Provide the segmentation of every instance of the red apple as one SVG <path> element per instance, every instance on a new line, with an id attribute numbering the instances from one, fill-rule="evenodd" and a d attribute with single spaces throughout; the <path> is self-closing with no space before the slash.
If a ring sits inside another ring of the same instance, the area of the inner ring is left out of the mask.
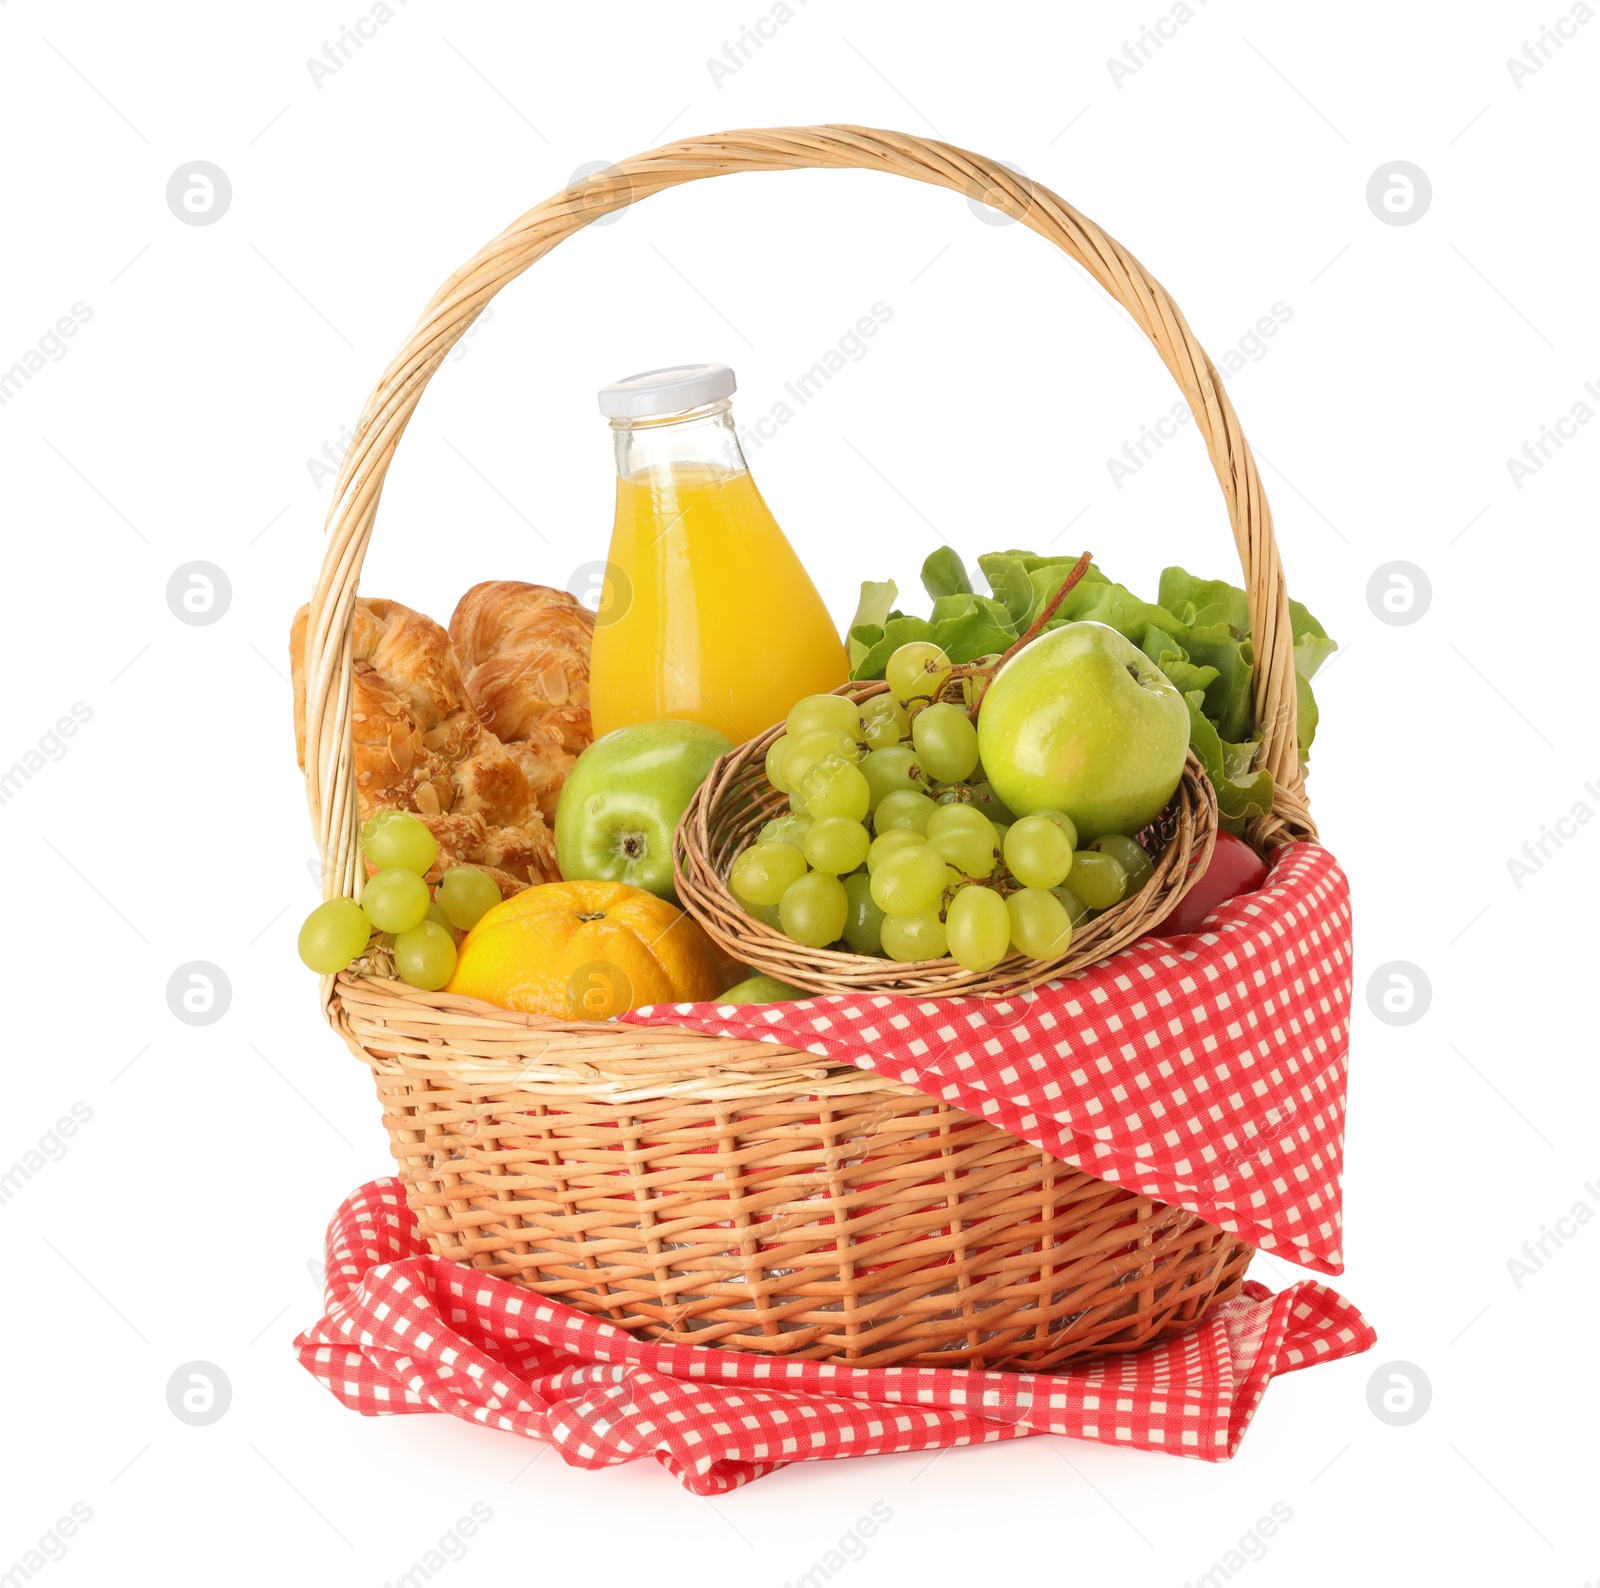
<path id="1" fill-rule="evenodd" d="M 1206 916 L 1228 899 L 1259 889 L 1267 877 L 1268 865 L 1248 843 L 1228 832 L 1219 832 L 1207 869 L 1166 917 L 1146 934 L 1168 938 L 1196 932 Z"/>

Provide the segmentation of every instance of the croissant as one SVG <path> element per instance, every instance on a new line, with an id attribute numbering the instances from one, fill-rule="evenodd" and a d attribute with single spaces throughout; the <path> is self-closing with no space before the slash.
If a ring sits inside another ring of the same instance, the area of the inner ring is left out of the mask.
<path id="1" fill-rule="evenodd" d="M 357 797 L 363 821 L 377 808 L 415 812 L 432 831 L 440 849 L 431 879 L 455 864 L 473 864 L 489 871 L 507 896 L 528 883 L 558 879 L 553 839 L 518 761 L 483 723 L 466 692 L 455 653 L 446 631 L 432 620 L 394 601 L 357 599 L 353 619 L 352 730 Z M 303 650 L 309 607 L 295 614 L 290 641 L 297 754 L 304 768 L 306 695 Z"/>
<path id="2" fill-rule="evenodd" d="M 543 816 L 553 822 L 562 786 L 574 760 L 590 742 L 589 668 L 594 616 L 566 591 L 515 581 L 493 581 L 475 585 L 460 600 L 450 621 L 450 637 L 462 670 L 465 692 L 483 723 L 501 741 L 522 772 Z"/>

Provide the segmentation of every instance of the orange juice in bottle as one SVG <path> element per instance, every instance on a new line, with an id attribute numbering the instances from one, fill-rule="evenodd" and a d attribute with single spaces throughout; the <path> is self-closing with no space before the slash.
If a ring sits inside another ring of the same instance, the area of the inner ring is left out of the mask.
<path id="1" fill-rule="evenodd" d="M 848 678 L 847 652 L 819 594 L 760 494 L 747 468 L 732 422 L 729 400 L 736 384 L 728 365 L 701 363 L 646 372 L 608 385 L 599 392 L 600 411 L 612 422 L 617 472 L 616 510 L 602 602 L 596 621 L 591 667 L 591 713 L 596 736 L 633 723 L 669 718 L 691 719 L 712 726 L 741 743 L 780 721 L 800 696 L 833 690 Z"/>

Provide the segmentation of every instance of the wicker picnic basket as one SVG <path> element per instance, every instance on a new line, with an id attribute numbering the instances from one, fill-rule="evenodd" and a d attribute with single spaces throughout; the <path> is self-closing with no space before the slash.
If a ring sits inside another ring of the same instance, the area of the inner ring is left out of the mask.
<path id="1" fill-rule="evenodd" d="M 1134 1350 L 1192 1325 L 1239 1288 L 1252 1249 L 1193 1214 L 1086 1175 L 962 1111 L 877 1075 L 793 1049 L 679 1029 L 551 1020 L 347 972 L 322 983 L 327 1019 L 372 1071 L 409 1202 L 433 1249 L 653 1338 L 852 1363 L 1043 1368 L 1080 1356 Z M 1255 705 L 1277 804 L 1250 832 L 1259 847 L 1312 835 L 1296 748 L 1294 676 L 1286 589 L 1258 471 L 1218 375 L 1164 290 L 1126 251 L 1049 191 L 985 157 L 901 133 L 832 126 L 739 132 L 688 140 L 640 155 L 550 198 L 516 221 L 441 287 L 370 398 L 342 468 L 306 637 L 306 778 L 327 896 L 360 897 L 362 875 L 351 735 L 351 626 L 357 583 L 389 463 L 430 377 L 495 294 L 567 236 L 612 211 L 677 184 L 730 173 L 811 168 L 856 169 L 907 177 L 980 198 L 1059 246 L 1125 308 L 1155 347 L 1190 404 L 1222 488 L 1245 576 L 1255 648 Z M 1215 807 L 1165 833 L 1160 872 L 1170 905 L 1209 852 Z M 1103 935 L 1103 955 L 1158 918 L 1155 900 Z M 731 777 L 749 762 L 737 750 L 719 769 Z"/>

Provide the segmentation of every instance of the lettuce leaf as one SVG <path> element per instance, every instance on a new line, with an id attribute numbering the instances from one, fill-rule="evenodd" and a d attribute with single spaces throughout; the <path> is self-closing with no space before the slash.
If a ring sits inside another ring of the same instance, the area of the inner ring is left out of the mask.
<path id="1" fill-rule="evenodd" d="M 1224 825 L 1237 832 L 1249 818 L 1270 811 L 1274 784 L 1270 772 L 1253 765 L 1261 737 L 1254 720 L 1254 653 L 1245 591 L 1223 580 L 1204 580 L 1175 565 L 1161 572 L 1158 603 L 1147 603 L 1093 565 L 1053 615 L 1049 628 L 1080 620 L 1104 622 L 1140 647 L 1184 696 L 1190 717 L 1191 743 L 1216 788 Z M 1005 651 L 1033 623 L 1077 562 L 1076 556 L 1039 555 L 1016 549 L 983 554 L 976 560 L 992 594 L 976 595 L 961 557 L 949 546 L 938 547 L 924 562 L 921 580 L 933 603 L 927 619 L 892 609 L 897 590 L 891 581 L 866 582 L 848 640 L 853 679 L 881 678 L 892 651 L 913 640 L 933 640 L 960 664 Z M 1291 601 L 1300 754 L 1303 763 L 1316 734 L 1319 714 L 1310 681 L 1337 646 L 1302 603 Z"/>
<path id="2" fill-rule="evenodd" d="M 1184 649 L 1172 635 L 1154 625 L 1148 625 L 1139 644 L 1141 649 L 1162 671 L 1181 693 L 1198 692 L 1202 695 L 1219 673 L 1216 668 L 1194 664 Z"/>
<path id="3" fill-rule="evenodd" d="M 933 639 L 934 627 L 927 619 L 892 613 L 882 628 L 879 638 L 871 643 L 867 653 L 853 669 L 851 675 L 853 680 L 882 679 L 889 656 L 900 646 L 916 640 Z"/>
<path id="4" fill-rule="evenodd" d="M 1329 638 L 1321 625 L 1301 603 L 1291 599 L 1289 603 L 1291 618 L 1291 631 L 1294 641 L 1294 659 L 1296 672 L 1299 678 L 1309 683 L 1319 668 L 1337 648 L 1337 643 Z"/>
<path id="5" fill-rule="evenodd" d="M 1253 741 L 1240 744 L 1223 741 L 1203 709 L 1195 691 L 1185 695 L 1191 722 L 1191 746 L 1204 766 L 1217 794 L 1219 813 L 1231 830 L 1237 831 L 1248 818 L 1266 814 L 1271 810 L 1274 786 L 1270 770 L 1251 767 L 1257 744 Z"/>
<path id="6" fill-rule="evenodd" d="M 972 588 L 967 571 L 958 553 L 948 545 L 942 545 L 927 557 L 921 571 L 922 583 L 930 598 L 936 602 L 942 597 L 958 594 L 972 594 Z"/>
<path id="7" fill-rule="evenodd" d="M 1030 574 L 1039 570 L 1054 567 L 1061 569 L 1063 574 L 1074 566 L 1079 558 L 1073 555 L 1049 555 L 1041 556 L 1018 549 L 981 555 L 977 561 L 986 578 L 990 578 L 990 564 L 1005 561 L 1016 561 L 1021 563 L 1025 572 Z M 1104 574 L 1092 566 L 1084 578 L 1094 582 L 1109 582 Z"/>
<path id="8" fill-rule="evenodd" d="M 991 612 L 978 608 L 962 616 L 949 618 L 934 624 L 932 638 L 941 646 L 952 661 L 957 664 L 974 661 L 981 657 L 1000 653 L 1008 649 L 1016 637 L 1011 628 L 997 621 Z"/>
<path id="9" fill-rule="evenodd" d="M 1223 623 L 1189 627 L 1185 642 L 1191 661 L 1216 670 L 1216 675 L 1205 691 L 1205 713 L 1213 721 L 1222 740 L 1238 742 L 1248 738 L 1254 726 L 1253 684 L 1253 645 L 1247 633 Z"/>
<path id="10" fill-rule="evenodd" d="M 893 580 L 862 582 L 857 609 L 848 630 L 848 646 L 852 675 L 872 645 L 883 638 L 883 626 L 888 620 L 899 590 Z"/>
<path id="11" fill-rule="evenodd" d="M 1163 570 L 1160 576 L 1157 600 L 1162 607 L 1189 626 L 1224 625 L 1248 634 L 1250 628 L 1247 598 L 1243 590 L 1222 580 L 1207 581 L 1198 579 L 1178 565 Z"/>
<path id="12" fill-rule="evenodd" d="M 1031 580 L 1021 558 L 1014 556 L 989 555 L 979 559 L 980 567 L 989 583 L 993 597 L 1005 608 L 1012 624 L 1019 634 L 1025 630 L 1034 603 L 1034 592 Z"/>

